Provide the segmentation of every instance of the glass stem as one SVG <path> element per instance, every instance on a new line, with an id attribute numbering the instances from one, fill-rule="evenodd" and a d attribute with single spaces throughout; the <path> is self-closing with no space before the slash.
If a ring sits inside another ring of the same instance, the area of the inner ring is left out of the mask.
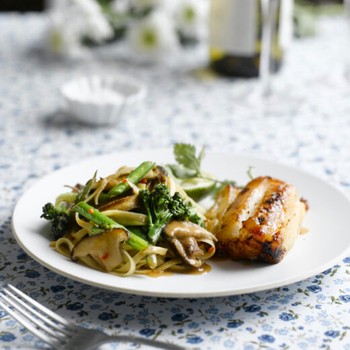
<path id="1" fill-rule="evenodd" d="M 263 97 L 268 97 L 271 93 L 271 61 L 272 41 L 275 34 L 276 27 L 275 18 L 276 20 L 277 2 L 279 0 L 261 0 L 262 22 L 262 43 L 260 57 L 259 73 L 261 85 L 261 92 Z"/>

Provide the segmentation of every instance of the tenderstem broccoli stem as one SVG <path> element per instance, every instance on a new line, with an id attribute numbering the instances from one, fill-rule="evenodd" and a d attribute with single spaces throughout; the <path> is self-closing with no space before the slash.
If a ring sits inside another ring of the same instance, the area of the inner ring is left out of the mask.
<path id="1" fill-rule="evenodd" d="M 171 218 L 171 215 L 169 215 L 161 221 L 160 221 L 155 224 L 153 224 L 149 230 L 148 235 L 151 242 L 151 243 L 156 244 L 158 241 L 161 235 L 163 229 L 169 222 Z"/>
<path id="2" fill-rule="evenodd" d="M 131 247 L 137 250 L 145 250 L 148 246 L 148 242 L 134 233 L 129 230 L 124 226 L 118 223 L 109 217 L 103 214 L 97 209 L 85 202 L 80 202 L 72 208 L 73 211 L 78 213 L 95 224 L 97 226 L 102 229 L 109 230 L 119 228 L 126 230 L 128 232 L 129 238 L 127 242 Z"/>
<path id="3" fill-rule="evenodd" d="M 138 166 L 138 167 L 131 171 L 124 182 L 121 182 L 114 186 L 108 193 L 108 197 L 111 198 L 120 195 L 124 193 L 128 190 L 130 189 L 130 183 L 136 184 L 142 180 L 153 167 L 154 167 L 155 163 L 150 161 L 146 161 L 142 163 Z"/>

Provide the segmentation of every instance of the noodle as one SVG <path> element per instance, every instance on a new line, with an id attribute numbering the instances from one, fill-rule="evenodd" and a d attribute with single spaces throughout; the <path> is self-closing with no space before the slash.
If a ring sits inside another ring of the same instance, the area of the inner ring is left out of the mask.
<path id="1" fill-rule="evenodd" d="M 80 229 L 80 230 L 76 232 L 71 234 L 71 236 L 76 240 L 74 241 L 79 241 L 85 236 L 88 234 L 88 230 L 85 228 L 84 228 Z"/>
<path id="2" fill-rule="evenodd" d="M 127 262 L 121 267 L 117 269 L 113 270 L 113 273 L 123 276 L 128 276 L 134 274 L 136 269 L 136 264 L 134 260 L 127 251 L 124 250 L 123 253 L 124 257 L 127 258 Z"/>
<path id="3" fill-rule="evenodd" d="M 101 180 L 101 184 L 97 187 L 94 193 L 92 194 L 91 199 L 94 199 L 95 206 L 96 205 L 98 204 L 98 200 L 100 195 L 105 188 L 107 184 L 107 179 L 105 178 Z"/>
<path id="4" fill-rule="evenodd" d="M 53 241 L 54 246 L 54 250 L 55 249 L 61 254 L 66 256 L 70 256 L 70 254 L 74 247 L 74 244 L 67 238 L 65 238 L 63 237 L 54 242 Z"/>

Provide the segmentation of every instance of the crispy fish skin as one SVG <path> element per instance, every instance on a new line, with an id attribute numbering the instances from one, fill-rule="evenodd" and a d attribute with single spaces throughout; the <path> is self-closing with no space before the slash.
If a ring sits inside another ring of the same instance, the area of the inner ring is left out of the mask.
<path id="1" fill-rule="evenodd" d="M 277 263 L 281 261 L 293 245 L 301 230 L 301 225 L 306 209 L 305 203 L 300 197 L 295 187 L 283 181 L 266 176 L 264 177 L 258 177 L 249 182 L 240 192 L 234 201 L 228 208 L 223 216 L 220 226 L 216 233 L 218 241 L 217 248 L 219 255 L 227 256 L 235 260 L 252 260 L 261 261 L 269 263 Z"/>

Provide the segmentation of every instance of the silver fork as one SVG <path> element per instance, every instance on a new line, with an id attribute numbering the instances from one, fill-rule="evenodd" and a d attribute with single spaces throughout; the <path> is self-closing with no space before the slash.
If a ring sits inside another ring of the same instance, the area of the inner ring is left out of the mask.
<path id="1" fill-rule="evenodd" d="M 183 350 L 186 348 L 173 344 L 135 336 L 123 335 L 111 336 L 97 330 L 80 327 L 58 315 L 34 300 L 10 284 L 7 284 L 0 288 L 0 306 L 16 320 L 31 332 L 54 349 L 65 350 L 91 350 L 96 349 L 104 343 L 113 342 L 118 342 L 135 343 L 165 350 Z"/>

